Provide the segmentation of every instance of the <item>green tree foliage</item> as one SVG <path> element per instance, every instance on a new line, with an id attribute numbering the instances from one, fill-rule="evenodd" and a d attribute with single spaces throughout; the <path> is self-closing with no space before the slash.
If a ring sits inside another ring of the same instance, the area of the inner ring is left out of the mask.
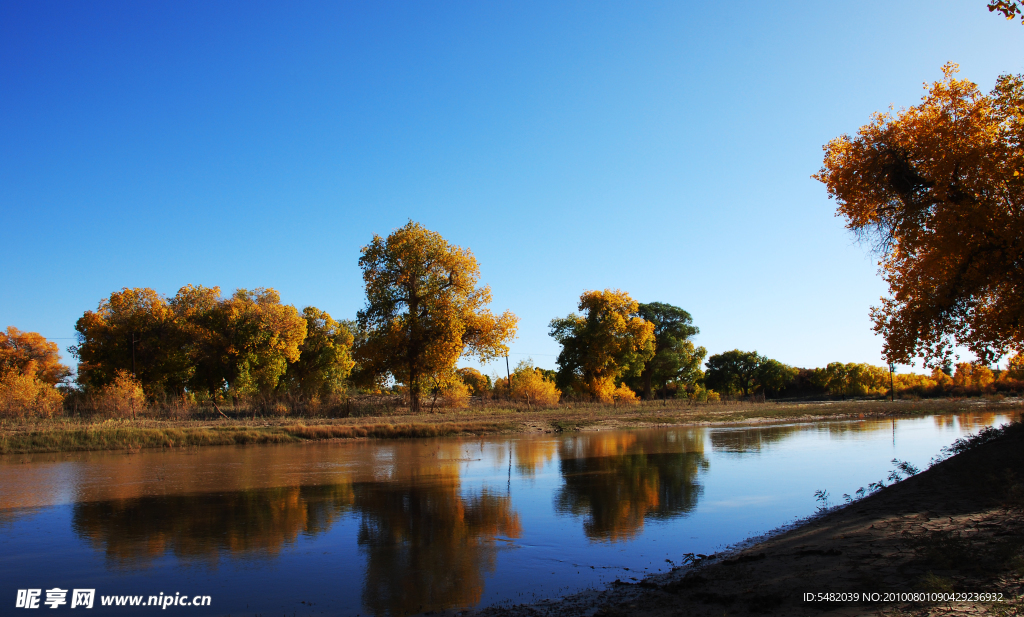
<path id="1" fill-rule="evenodd" d="M 755 377 L 755 382 L 766 391 L 776 396 L 783 390 L 788 388 L 798 375 L 799 369 L 791 367 L 773 359 L 765 359 L 757 369 Z"/>
<path id="2" fill-rule="evenodd" d="M 705 385 L 709 388 L 725 393 L 740 392 L 745 396 L 755 391 L 762 390 L 776 395 L 791 384 L 799 373 L 797 369 L 761 355 L 755 351 L 747 352 L 733 350 L 712 356 L 708 359 L 705 377 Z"/>
<path id="3" fill-rule="evenodd" d="M 708 388 L 725 393 L 740 391 L 745 397 L 755 385 L 755 378 L 759 368 L 767 359 L 756 352 L 744 352 L 736 349 L 731 351 L 713 355 L 708 358 L 705 376 L 705 384 Z"/>
<path id="4" fill-rule="evenodd" d="M 610 402 L 615 398 L 616 381 L 622 378 L 638 375 L 646 363 L 655 354 L 654 325 L 637 315 L 638 305 L 627 293 L 617 290 L 607 289 L 603 291 L 587 291 L 582 294 L 578 307 L 583 314 L 574 314 L 550 321 L 550 334 L 563 346 L 557 360 L 558 366 L 557 386 L 564 392 L 571 390 L 580 393 L 586 393 L 601 401 Z"/>
<path id="5" fill-rule="evenodd" d="M 174 314 L 176 334 L 187 360 L 188 367 L 186 385 L 187 389 L 192 392 L 216 393 L 226 387 L 229 370 L 227 313 L 223 309 L 220 288 L 186 285 L 168 302 Z"/>
<path id="6" fill-rule="evenodd" d="M 359 262 L 366 287 L 366 307 L 358 313 L 359 325 L 366 330 L 366 339 L 355 351 L 361 371 L 377 376 L 390 375 L 408 387 L 411 411 L 418 412 L 421 404 L 420 395 L 423 388 L 442 389 L 455 379 L 454 366 L 460 357 L 474 356 L 484 362 L 508 353 L 507 342 L 514 338 L 517 318 L 509 311 L 497 317 L 485 308 L 491 299 L 489 286 L 478 287 L 479 269 L 475 258 L 469 250 L 448 244 L 439 234 L 411 221 L 385 238 L 375 235 L 371 243 L 363 249 Z"/>
<path id="7" fill-rule="evenodd" d="M 655 302 L 653 303 L 639 303 L 637 313 L 641 318 L 654 325 L 655 348 L 654 355 L 645 364 L 639 375 L 628 380 L 630 387 L 642 393 L 644 399 L 652 399 L 652 389 L 662 388 L 672 381 L 687 386 L 694 384 L 703 376 L 701 367 L 707 352 L 704 347 L 695 347 L 690 339 L 699 333 L 699 329 L 692 325 L 692 318 L 688 312 L 680 308 L 669 304 Z"/>
<path id="8" fill-rule="evenodd" d="M 887 390 L 889 386 L 889 374 L 887 369 L 863 363 L 851 363 L 831 362 L 826 367 L 813 370 L 812 384 L 821 390 L 827 390 L 830 395 L 843 397 L 854 396 L 863 396 Z"/>
<path id="9" fill-rule="evenodd" d="M 293 305 L 281 305 L 279 293 L 272 289 L 257 288 L 253 290 L 239 289 L 228 299 L 221 302 L 218 307 L 217 323 L 222 327 L 222 366 L 226 368 L 224 378 L 234 395 L 268 394 L 276 389 L 287 369 L 288 363 L 297 361 L 300 354 L 299 347 L 306 337 L 306 322 Z"/>
<path id="10" fill-rule="evenodd" d="M 307 397 L 324 396 L 343 391 L 354 363 L 351 358 L 351 350 L 354 339 L 353 335 L 343 323 L 334 320 L 328 313 L 314 307 L 306 307 L 301 313 L 306 322 L 306 338 L 299 347 L 300 354 L 298 360 L 288 366 L 284 381 L 288 389 Z"/>

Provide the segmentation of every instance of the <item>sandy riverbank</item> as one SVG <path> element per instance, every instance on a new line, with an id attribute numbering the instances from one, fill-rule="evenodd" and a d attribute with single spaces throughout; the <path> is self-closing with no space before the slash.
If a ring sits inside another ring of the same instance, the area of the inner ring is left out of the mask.
<path id="1" fill-rule="evenodd" d="M 992 441 L 975 446 L 916 475 L 748 547 L 636 582 L 614 584 L 605 590 L 586 592 L 555 602 L 478 610 L 479 617 L 546 617 L 576 615 L 603 617 L 690 615 L 954 615 L 967 614 L 1018 615 L 1024 609 L 1024 427 L 1017 423 Z M 1002 594 L 1000 602 L 970 597 L 965 601 L 920 602 L 886 599 L 886 593 L 916 593 Z M 859 600 L 845 602 L 805 601 L 805 593 L 859 593 Z M 879 599 L 864 601 L 864 593 L 879 593 Z"/>
<path id="2" fill-rule="evenodd" d="M 74 418 L 0 421 L 0 454 L 14 454 L 103 450 L 137 450 L 145 448 L 194 447 L 216 445 L 281 443 L 340 439 L 401 438 L 622 429 L 674 425 L 719 425 L 756 422 L 774 422 L 909 417 L 942 413 L 1021 413 L 1024 403 L 1020 399 L 992 400 L 978 398 L 954 400 L 811 402 L 696 404 L 674 401 L 658 401 L 632 406 L 576 405 L 542 409 L 504 408 L 499 405 L 414 415 L 400 412 L 388 415 L 325 419 L 288 417 L 260 418 L 97 420 Z"/>

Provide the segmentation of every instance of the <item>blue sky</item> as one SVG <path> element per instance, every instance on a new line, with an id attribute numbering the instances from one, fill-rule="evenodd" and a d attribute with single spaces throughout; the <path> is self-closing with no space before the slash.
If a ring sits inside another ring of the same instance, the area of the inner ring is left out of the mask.
<path id="1" fill-rule="evenodd" d="M 872 256 L 844 228 L 821 184 L 809 178 L 821 165 L 823 143 L 866 123 L 873 111 L 916 104 L 947 60 L 987 91 L 1000 73 L 1024 73 L 1024 27 L 987 12 L 984 2 L 711 3 L 485 2 L 406 3 L 282 2 L 58 2 L 5 0 L 0 6 L 0 210 L 2 218 L 0 325 L 39 332 L 67 346 L 77 317 L 120 287 L 150 287 L 171 296 L 184 284 L 277 288 L 287 304 L 319 306 L 338 318 L 352 318 L 363 303 L 359 248 L 412 219 L 475 252 L 498 311 L 510 309 L 522 319 L 511 357 L 553 368 L 558 346 L 547 334 L 550 319 L 571 312 L 584 289 L 621 288 L 638 300 L 670 302 L 690 311 L 708 353 L 750 348 L 795 366 L 814 367 L 836 360 L 880 363 L 881 341 L 871 333 L 868 311 L 885 291 Z"/>

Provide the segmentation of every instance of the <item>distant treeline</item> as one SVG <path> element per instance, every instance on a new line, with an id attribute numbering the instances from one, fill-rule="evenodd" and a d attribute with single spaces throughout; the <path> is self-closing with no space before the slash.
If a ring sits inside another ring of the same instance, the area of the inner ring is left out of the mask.
<path id="1" fill-rule="evenodd" d="M 60 363 L 58 347 L 38 334 L 10 328 L 0 335 L 0 416 L 49 416 L 66 409 L 73 413 L 131 417 L 156 410 L 187 415 L 198 405 L 224 415 L 223 405 L 272 414 L 348 414 L 353 395 L 400 397 L 411 410 L 466 406 L 470 400 L 509 400 L 550 407 L 566 400 L 630 405 L 642 399 L 671 398 L 710 403 L 725 397 L 861 396 L 969 394 L 1001 389 L 1018 389 L 1024 376 L 1019 355 L 998 375 L 982 365 L 962 364 L 933 371 L 932 375 L 891 375 L 887 369 L 865 364 L 833 363 L 818 369 L 798 369 L 753 352 L 735 350 L 710 356 L 691 341 L 699 331 L 687 310 L 663 302 L 638 303 L 622 290 L 585 291 L 579 298 L 578 312 L 550 321 L 550 334 L 561 346 L 555 371 L 536 368 L 529 359 L 493 379 L 472 368 L 455 368 L 460 358 L 475 357 L 485 363 L 507 355 L 519 320 L 509 310 L 497 316 L 489 311 L 490 289 L 478 284 L 479 270 L 472 253 L 411 222 L 384 238 L 375 236 L 360 257 L 367 301 L 355 320 L 337 320 L 320 308 L 285 305 L 273 288 L 241 289 L 224 298 L 219 288 L 187 285 L 168 298 L 149 288 L 125 288 L 102 300 L 95 310 L 87 310 L 75 325 L 78 342 L 68 349 L 78 362 L 74 383 L 71 370 Z"/>
<path id="2" fill-rule="evenodd" d="M 708 360 L 703 384 L 725 394 L 740 395 L 760 394 L 769 397 L 879 397 L 887 395 L 924 397 L 976 395 L 1000 391 L 1018 391 L 1024 388 L 1024 363 L 1019 355 L 1011 356 L 1007 370 L 994 371 L 986 366 L 974 363 L 949 364 L 932 370 L 930 375 L 891 373 L 888 368 L 862 363 L 833 362 L 822 368 L 807 369 L 791 367 L 751 352 L 733 351 L 711 356 Z"/>

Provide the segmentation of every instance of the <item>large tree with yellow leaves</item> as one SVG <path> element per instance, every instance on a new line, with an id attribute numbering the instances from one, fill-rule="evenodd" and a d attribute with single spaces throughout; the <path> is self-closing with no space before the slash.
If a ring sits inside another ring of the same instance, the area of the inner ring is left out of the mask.
<path id="1" fill-rule="evenodd" d="M 925 87 L 927 91 L 920 105 L 893 113 L 878 113 L 852 137 L 843 134 L 825 146 L 824 165 L 814 177 L 824 183 L 850 229 L 871 242 L 881 257 L 880 270 L 891 292 L 872 312 L 875 331 L 885 337 L 885 356 L 893 362 L 907 362 L 918 356 L 934 367 L 949 359 L 956 344 L 968 347 L 983 362 L 992 362 L 1008 350 L 1024 350 L 1024 100 L 1024 78 L 1003 74 L 987 96 L 973 82 L 955 78 L 957 65 L 946 64 L 943 79 Z"/>
<path id="2" fill-rule="evenodd" d="M 356 348 L 356 359 L 362 371 L 391 376 L 408 387 L 412 412 L 420 411 L 420 395 L 424 387 L 439 387 L 454 379 L 455 362 L 461 357 L 476 357 L 485 362 L 508 353 L 507 343 L 514 337 L 518 319 L 509 310 L 497 317 L 485 307 L 491 302 L 490 287 L 478 287 L 479 271 L 477 262 L 471 251 L 447 243 L 439 234 L 411 221 L 385 238 L 375 235 L 371 243 L 363 248 L 360 260 L 366 291 L 366 307 L 358 313 L 358 321 L 367 334 Z"/>
<path id="3" fill-rule="evenodd" d="M 588 394 L 599 400 L 607 402 L 613 400 L 616 382 L 623 377 L 639 375 L 655 352 L 655 326 L 638 315 L 639 305 L 625 292 L 615 289 L 600 291 L 587 291 L 581 295 L 578 307 L 582 314 L 571 314 L 564 318 L 558 318 L 550 321 L 550 333 L 563 347 L 556 361 L 558 365 L 557 384 L 563 391 L 571 390 Z"/>

